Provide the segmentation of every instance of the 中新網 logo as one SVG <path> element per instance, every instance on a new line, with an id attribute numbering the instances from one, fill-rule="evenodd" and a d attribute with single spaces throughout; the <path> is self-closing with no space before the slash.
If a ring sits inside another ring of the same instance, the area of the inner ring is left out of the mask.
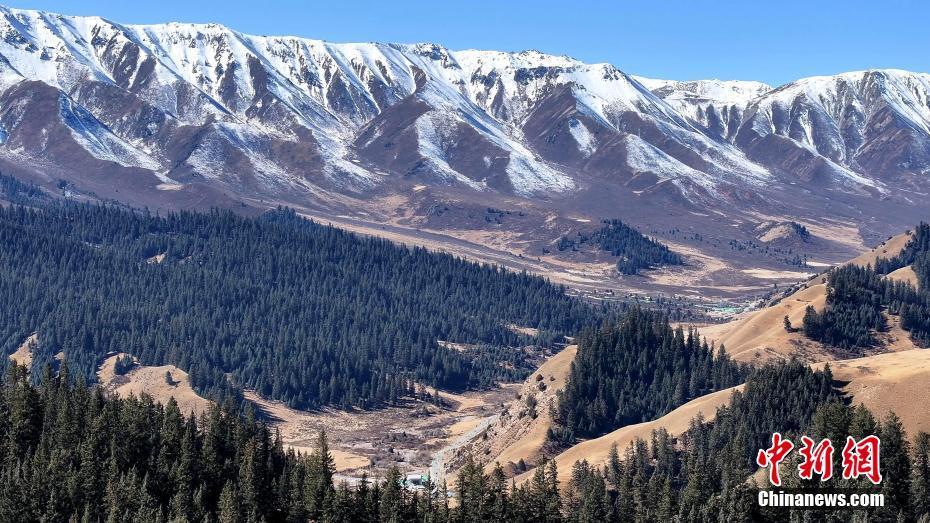
<path id="1" fill-rule="evenodd" d="M 870 435 L 858 440 L 849 435 L 841 452 L 842 464 L 842 479 L 866 478 L 874 484 L 879 484 L 882 479 L 880 468 L 880 438 L 874 435 Z M 818 442 L 804 435 L 801 439 L 802 445 L 799 452 L 803 459 L 797 468 L 799 477 L 803 479 L 813 479 L 815 473 L 822 481 L 826 481 L 833 477 L 834 446 L 831 440 L 825 438 Z M 775 486 L 781 486 L 779 464 L 785 460 L 795 448 L 794 443 L 776 432 L 772 436 L 772 445 L 768 448 L 759 450 L 756 460 L 757 466 L 769 468 L 769 482 Z"/>

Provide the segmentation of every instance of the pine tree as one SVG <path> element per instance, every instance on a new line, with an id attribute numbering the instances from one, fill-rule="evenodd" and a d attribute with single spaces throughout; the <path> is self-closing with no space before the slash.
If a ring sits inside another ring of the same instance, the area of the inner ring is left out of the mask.
<path id="1" fill-rule="evenodd" d="M 379 516 L 381 523 L 400 523 L 404 522 L 405 513 L 404 508 L 405 502 L 404 489 L 402 485 L 402 477 L 399 470 L 396 466 L 392 466 L 387 473 L 385 478 L 383 491 L 380 498 Z"/>
<path id="2" fill-rule="evenodd" d="M 607 466 L 607 477 L 610 485 L 615 489 L 619 489 L 621 481 L 622 469 L 622 463 L 621 465 L 618 449 L 615 442 L 611 444 Z"/>
<path id="3" fill-rule="evenodd" d="M 488 492 L 487 479 L 481 467 L 469 453 L 465 459 L 458 476 L 458 498 L 462 516 L 461 522 L 478 522 L 485 521 L 489 516 L 489 508 L 486 504 L 487 500 L 485 498 Z"/>
<path id="4" fill-rule="evenodd" d="M 911 489 L 911 498 L 913 502 L 913 515 L 915 519 L 930 516 L 930 435 L 925 432 L 921 432 L 916 435 L 913 453 L 913 469 L 911 475 L 912 480 Z"/>
<path id="5" fill-rule="evenodd" d="M 552 523 L 561 521 L 561 502 L 559 486 L 557 466 L 555 460 L 550 460 L 546 468 L 544 463 L 542 468 L 546 469 L 545 476 L 546 484 L 544 510 L 544 521 Z"/>
<path id="6" fill-rule="evenodd" d="M 853 410 L 850 418 L 849 427 L 849 434 L 858 440 L 870 435 L 877 435 L 879 427 L 873 415 L 864 405 L 860 403 Z"/>
<path id="7" fill-rule="evenodd" d="M 900 420 L 892 411 L 882 423 L 880 429 L 881 449 L 882 491 L 885 495 L 886 507 L 891 510 L 893 514 L 903 513 L 906 518 L 910 513 L 911 503 L 911 475 L 912 467 L 910 457 L 910 446 Z"/>
<path id="8" fill-rule="evenodd" d="M 309 459 L 309 465 L 308 476 L 306 480 L 305 503 L 311 519 L 320 519 L 324 513 L 327 501 L 331 502 L 334 491 L 333 477 L 335 473 L 335 463 L 330 451 L 327 436 L 325 430 L 321 430 L 318 436 L 315 448 Z"/>
<path id="9" fill-rule="evenodd" d="M 510 502 L 507 489 L 506 476 L 500 464 L 496 463 L 494 468 L 488 479 L 487 485 L 488 493 L 485 512 L 489 521 L 506 521 L 510 516 Z"/>
<path id="10" fill-rule="evenodd" d="M 232 482 L 227 482 L 222 491 L 219 502 L 219 523 L 238 523 L 242 522 L 241 511 L 238 494 L 234 485 Z"/>

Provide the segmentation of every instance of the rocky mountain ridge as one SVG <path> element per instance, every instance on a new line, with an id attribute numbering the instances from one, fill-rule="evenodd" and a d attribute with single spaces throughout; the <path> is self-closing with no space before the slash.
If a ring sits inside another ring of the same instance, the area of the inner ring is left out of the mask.
<path id="1" fill-rule="evenodd" d="M 745 227 L 748 235 L 763 220 L 828 219 L 859 227 L 867 242 L 920 219 L 930 183 L 930 75 L 896 70 L 875 70 L 804 79 L 775 88 L 757 82 L 653 80 L 629 75 L 611 64 L 587 64 L 571 58 L 535 52 L 452 51 L 436 44 L 333 43 L 302 38 L 247 35 L 216 24 L 123 25 L 100 17 L 81 17 L 0 7 L 0 170 L 73 195 L 162 208 L 225 206 L 259 208 L 280 204 L 379 221 L 400 215 L 435 229 L 460 227 L 472 210 L 439 218 L 442 207 L 522 209 L 533 232 L 543 228 L 549 215 L 583 211 L 587 219 L 618 218 L 660 230 L 689 216 L 700 233 L 723 226 Z"/>

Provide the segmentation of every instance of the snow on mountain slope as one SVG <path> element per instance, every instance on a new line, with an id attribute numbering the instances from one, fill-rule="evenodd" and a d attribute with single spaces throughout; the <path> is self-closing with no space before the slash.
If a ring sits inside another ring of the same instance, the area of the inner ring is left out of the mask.
<path id="1" fill-rule="evenodd" d="M 0 90 L 5 98 L 3 140 L 24 148 L 59 123 L 67 127 L 80 154 L 63 146 L 42 151 L 42 160 L 62 172 L 83 168 L 74 158 L 87 158 L 146 170 L 167 183 L 208 183 L 225 192 L 300 200 L 326 192 L 359 193 L 405 180 L 530 197 L 547 197 L 584 190 L 592 178 L 621 180 L 645 172 L 672 183 L 689 200 L 708 195 L 720 201 L 737 192 L 762 190 L 780 179 L 824 180 L 848 190 L 882 186 L 881 175 L 889 171 L 925 172 L 930 164 L 930 125 L 927 76 L 899 71 L 878 71 L 804 80 L 773 90 L 758 82 L 677 82 L 633 77 L 608 64 L 586 64 L 572 58 L 535 52 L 451 51 L 437 44 L 338 44 L 303 38 L 247 35 L 216 24 L 121 25 L 98 17 L 77 17 L 0 7 Z M 18 117 L 12 107 L 27 102 L 33 111 L 57 116 L 57 122 L 42 119 L 46 132 Z M 21 86 L 36 90 L 41 83 L 50 89 L 30 98 Z M 29 147 L 16 153 L 39 155 L 40 148 Z"/>
<path id="2" fill-rule="evenodd" d="M 733 81 L 711 80 L 681 81 L 652 79 L 636 76 L 635 79 L 655 94 L 677 109 L 687 108 L 691 103 L 698 103 L 705 102 L 723 106 L 733 105 L 743 107 L 747 106 L 749 102 L 772 89 L 769 85 L 760 82 L 750 81 Z"/>
<path id="3" fill-rule="evenodd" d="M 158 172 L 162 167 L 155 159 L 115 136 L 95 118 L 83 108 L 74 104 L 72 100 L 64 95 L 59 96 L 60 118 L 70 128 L 73 138 L 95 157 L 102 160 L 115 162 L 125 166 L 134 166 Z"/>
<path id="4" fill-rule="evenodd" d="M 737 131 L 744 111 L 751 101 L 769 91 L 771 87 L 761 82 L 747 81 L 728 81 L 712 80 L 680 81 L 660 80 L 636 77 L 637 80 L 683 115 L 702 126 L 715 136 L 728 139 Z"/>
<path id="5" fill-rule="evenodd" d="M 193 111 L 180 104 L 176 90 L 182 80 L 166 69 L 163 63 L 154 59 L 146 48 L 139 46 L 132 33 L 127 28 L 96 17 L 71 17 L 41 12 L 0 7 L 0 51 L 12 68 L 25 78 L 40 81 L 71 93 L 80 84 L 94 81 L 114 84 L 137 93 L 163 110 L 182 117 Z M 195 105 L 199 110 L 190 115 L 190 122 L 198 121 L 209 114 L 217 114 L 221 110 L 207 97 L 203 95 Z"/>
<path id="6" fill-rule="evenodd" d="M 627 135 L 623 138 L 625 143 L 627 163 L 638 173 L 647 172 L 656 175 L 662 179 L 668 179 L 681 188 L 686 190 L 685 183 L 695 183 L 710 193 L 716 193 L 716 184 L 711 176 L 686 165 L 635 135 Z"/>
<path id="7" fill-rule="evenodd" d="M 569 131 L 577 144 L 579 150 L 584 157 L 589 157 L 597 149 L 597 141 L 585 124 L 577 119 L 573 118 L 569 120 Z"/>
<path id="8" fill-rule="evenodd" d="M 870 70 L 830 76 L 805 78 L 779 87 L 754 100 L 746 112 L 735 142 L 760 162 L 775 168 L 784 168 L 783 159 L 772 155 L 768 151 L 775 137 L 804 154 L 829 163 L 832 169 L 851 178 L 857 176 L 882 180 L 893 174 L 907 173 L 926 174 L 930 160 L 930 75 L 896 70 Z"/>
<path id="9" fill-rule="evenodd" d="M 417 44 L 397 47 L 404 50 L 413 70 L 426 74 L 426 79 L 413 95 L 432 108 L 427 116 L 432 124 L 421 129 L 425 131 L 434 127 L 437 120 L 445 122 L 444 128 L 449 131 L 454 127 L 468 126 L 490 145 L 503 151 L 508 155 L 505 171 L 513 191 L 518 194 L 528 196 L 535 194 L 567 191 L 575 187 L 572 179 L 557 168 L 541 159 L 521 142 L 521 136 L 518 129 L 494 117 L 462 92 L 467 70 L 462 68 L 455 55 L 444 48 L 433 44 Z M 435 140 L 436 133 L 427 131 L 420 136 Z M 447 131 L 444 137 L 445 141 L 453 141 L 458 138 Z"/>
<path id="10" fill-rule="evenodd" d="M 300 141 L 308 129 L 323 159 L 322 170 L 336 186 L 357 188 L 371 187 L 377 178 L 349 160 L 351 143 L 358 129 L 388 107 L 417 91 L 416 75 L 427 73 L 430 87 L 420 94 L 439 111 L 453 111 L 511 156 L 507 169 L 515 191 L 522 194 L 567 190 L 574 186 L 568 177 L 538 159 L 498 121 L 481 110 L 445 81 L 441 54 L 455 65 L 445 49 L 429 45 L 409 46 L 378 44 L 335 44 L 299 38 L 250 36 L 213 24 L 169 24 L 153 26 L 123 26 L 98 18 L 82 18 L 3 8 L 0 30 L 5 34 L 0 50 L 13 69 L 26 78 L 36 79 L 78 96 L 87 92 L 76 87 L 87 82 L 114 84 L 130 91 L 181 125 L 203 125 L 213 120 L 250 126 L 252 133 L 263 133 L 284 141 Z M 221 132 L 216 136 L 229 142 L 221 147 L 213 139 L 204 151 L 192 150 L 181 162 L 206 178 L 216 178 L 216 151 L 245 143 L 237 133 Z M 99 111 L 109 102 L 105 99 L 77 98 L 91 113 Z M 268 151 L 259 152 L 247 165 L 267 164 Z M 291 166 L 279 166 L 278 174 L 299 175 Z"/>
<path id="11" fill-rule="evenodd" d="M 586 64 L 565 56 L 553 56 L 531 51 L 512 53 L 470 50 L 453 53 L 466 77 L 458 71 L 449 77 L 459 84 L 475 103 L 496 117 L 518 127 L 523 126 L 529 118 L 540 117 L 534 113 L 547 98 L 567 86 L 575 103 L 573 114 L 566 114 L 561 118 L 548 115 L 550 129 L 544 131 L 542 139 L 551 141 L 561 127 L 568 129 L 578 150 L 586 157 L 591 156 L 595 149 L 591 131 L 573 115 L 584 115 L 589 122 L 621 134 L 636 134 L 680 163 L 705 170 L 712 176 L 693 180 L 700 186 L 720 183 L 759 184 L 769 176 L 765 169 L 749 162 L 740 151 L 723 141 L 716 141 L 702 133 L 698 127 L 632 77 L 609 64 Z M 636 170 L 634 165 L 625 165 L 627 170 Z"/>
<path id="12" fill-rule="evenodd" d="M 607 124 L 623 111 L 655 112 L 682 125 L 688 124 L 629 76 L 609 64 L 586 64 L 565 56 L 554 56 L 532 51 L 513 53 L 491 51 L 465 50 L 453 54 L 467 76 L 461 75 L 454 80 L 464 81 L 465 90 L 475 102 L 492 114 L 506 121 L 520 122 L 537 102 L 557 85 L 572 84 L 583 88 L 585 99 L 581 102 Z"/>

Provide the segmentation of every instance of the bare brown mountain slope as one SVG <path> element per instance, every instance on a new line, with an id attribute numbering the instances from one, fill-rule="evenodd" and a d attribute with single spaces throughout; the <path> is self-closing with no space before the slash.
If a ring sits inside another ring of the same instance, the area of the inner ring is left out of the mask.
<path id="1" fill-rule="evenodd" d="M 679 436 L 687 430 L 692 419 L 699 415 L 703 416 L 705 420 L 713 420 L 718 408 L 729 403 L 732 392 L 743 389 L 741 385 L 696 398 L 656 420 L 623 427 L 601 437 L 585 441 L 570 448 L 554 457 L 558 471 L 559 481 L 562 486 L 566 485 L 571 476 L 572 466 L 577 461 L 586 460 L 592 465 L 599 467 L 606 463 L 612 446 L 616 444 L 621 451 L 632 442 L 639 438 L 648 440 L 653 430 L 664 428 L 673 436 Z M 533 471 L 529 471 L 515 478 L 520 483 L 532 478 Z"/>
<path id="2" fill-rule="evenodd" d="M 920 431 L 930 432 L 930 410 L 926 407 L 930 397 L 930 388 L 926 387 L 930 380 L 930 350 L 922 349 L 915 349 L 848 360 L 829 362 L 836 381 L 846 382 L 842 390 L 849 395 L 852 404 L 864 404 L 877 418 L 882 418 L 892 411 L 899 416 L 908 435 L 912 438 Z"/>
<path id="3" fill-rule="evenodd" d="M 212 402 L 202 397 L 192 388 L 188 374 L 182 370 L 172 365 L 151 367 L 136 364 L 129 371 L 122 375 L 115 373 L 117 359 L 125 354 L 120 353 L 109 356 L 101 365 L 97 374 L 100 385 L 107 391 L 121 397 L 132 395 L 138 396 L 144 393 L 152 397 L 157 402 L 166 403 L 173 397 L 183 413 L 201 415 L 210 409 Z"/>
<path id="4" fill-rule="evenodd" d="M 9 359 L 15 362 L 19 365 L 24 366 L 28 369 L 32 367 L 33 351 L 38 340 L 38 336 L 37 333 L 33 333 L 20 345 L 16 351 L 9 355 Z"/>
<path id="5" fill-rule="evenodd" d="M 795 328 L 801 326 L 806 306 L 813 306 L 818 312 L 823 310 L 826 300 L 826 287 L 823 276 L 818 275 L 810 280 L 800 289 L 770 306 L 745 314 L 730 322 L 701 328 L 701 333 L 710 342 L 725 345 L 726 349 L 736 360 L 751 362 L 784 359 L 796 356 L 805 361 L 816 362 L 832 359 L 830 351 L 821 344 L 807 339 L 799 332 L 788 332 L 784 327 L 783 319 L 786 315 Z M 893 237 L 877 247 L 852 259 L 848 263 L 862 266 L 873 265 L 879 257 L 892 257 L 901 251 L 910 239 L 911 233 L 907 232 Z M 895 343 L 884 348 L 890 350 L 898 350 L 915 348 L 906 335 L 895 337 Z M 889 277 L 911 281 L 917 281 L 912 269 L 908 268 L 893 272 Z M 896 323 L 890 320 L 890 334 L 894 334 Z"/>
<path id="6" fill-rule="evenodd" d="M 864 253 L 849 261 L 848 263 L 861 266 L 874 265 L 877 258 L 889 258 L 894 256 L 901 252 L 910 240 L 912 235 L 912 231 L 907 232 L 893 236 L 878 246 Z"/>
<path id="7" fill-rule="evenodd" d="M 892 272 L 887 275 L 887 278 L 897 281 L 901 281 L 906 282 L 916 287 L 919 286 L 918 277 L 912 267 L 908 266 L 909 267 L 903 267 Z"/>
<path id="8" fill-rule="evenodd" d="M 499 418 L 480 435 L 458 450 L 456 458 L 462 458 L 468 452 L 476 459 L 484 463 L 489 472 L 497 462 L 502 465 L 508 473 L 518 473 L 516 465 L 522 461 L 532 467 L 544 452 L 548 430 L 552 425 L 549 406 L 556 406 L 557 392 L 563 389 L 577 350 L 577 345 L 571 345 L 551 357 L 527 378 L 519 390 L 517 397 L 508 403 Z M 529 408 L 528 401 L 535 401 L 535 407 Z"/>

